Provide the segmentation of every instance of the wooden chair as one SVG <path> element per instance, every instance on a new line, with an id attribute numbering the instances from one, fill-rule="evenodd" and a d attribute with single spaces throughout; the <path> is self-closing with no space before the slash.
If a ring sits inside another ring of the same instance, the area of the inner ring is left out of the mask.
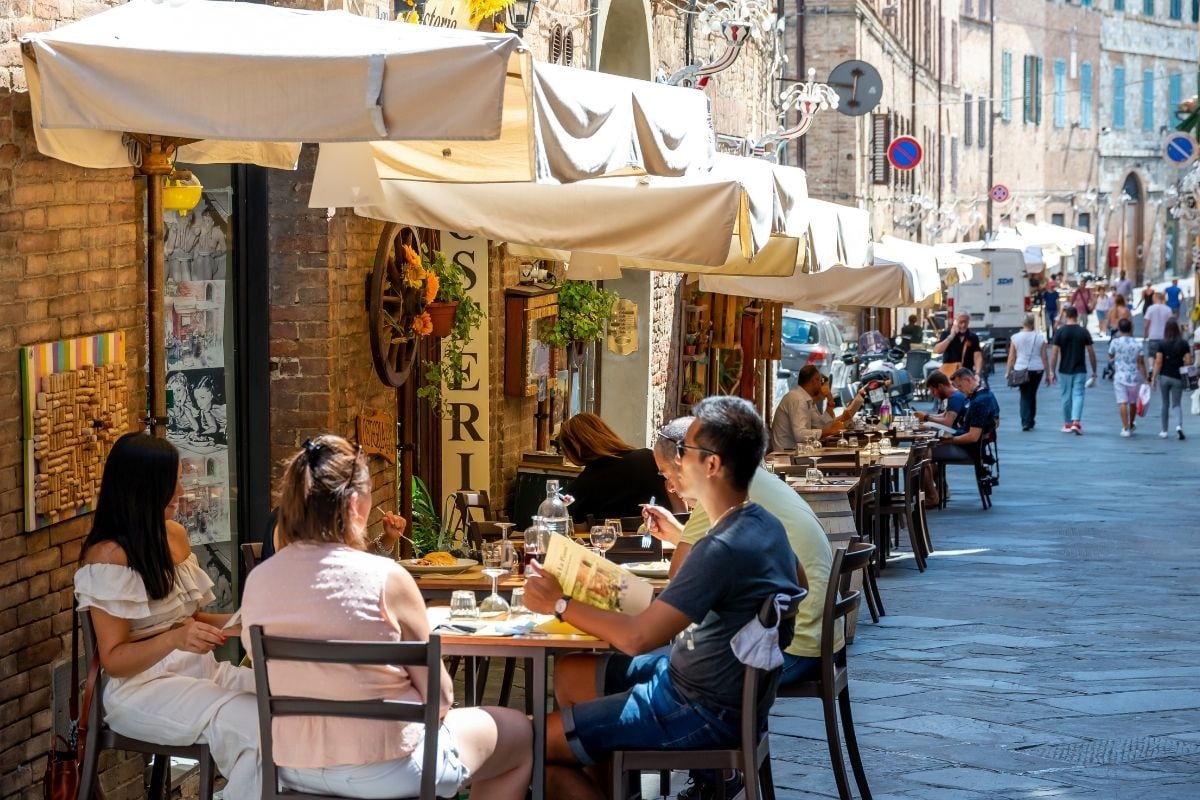
<path id="1" fill-rule="evenodd" d="M 203 743 L 184 746 L 165 745 L 124 736 L 114 731 L 104 722 L 103 698 L 108 676 L 97 663 L 94 668 L 96 677 L 90 705 L 87 709 L 87 726 L 84 755 L 79 771 L 78 800 L 92 800 L 98 786 L 97 777 L 99 757 L 102 750 L 117 750 L 152 755 L 153 759 L 149 797 L 153 800 L 161 800 L 169 779 L 169 764 L 172 757 L 194 759 L 199 764 L 199 780 L 198 797 L 202 800 L 211 800 L 216 772 L 208 745 Z M 79 611 L 85 650 L 92 659 L 96 658 L 96 641 L 90 611 Z"/>
<path id="2" fill-rule="evenodd" d="M 774 800 L 774 786 L 771 778 L 769 740 L 765 723 L 768 712 L 775 699 L 780 670 L 767 672 L 748 666 L 744 670 L 740 722 L 740 744 L 735 747 L 686 750 L 619 750 L 611 753 L 611 797 L 615 800 L 626 800 L 640 795 L 631 792 L 630 780 L 643 771 L 706 769 L 718 770 L 739 769 L 744 775 L 744 797 L 758 800 L 761 787 L 762 797 Z M 774 597 L 767 597 L 758 615 L 765 625 L 770 625 L 775 616 Z M 783 619 L 793 618 L 804 595 L 799 595 L 783 610 Z M 717 780 L 717 797 L 724 798 L 724 781 Z"/>
<path id="3" fill-rule="evenodd" d="M 439 704 L 441 675 L 440 638 L 433 634 L 428 642 L 330 642 L 267 636 L 258 625 L 250 627 L 251 649 L 255 675 L 260 728 L 263 800 L 304 797 L 331 800 L 335 798 L 279 788 L 277 768 L 273 759 L 272 719 L 291 716 L 351 718 L 425 724 L 425 735 L 422 753 L 421 800 L 435 800 L 438 756 Z M 285 661 L 330 664 L 426 667 L 428 673 L 427 702 L 384 699 L 349 701 L 278 695 L 271 692 L 266 663 L 271 661 Z"/>
<path id="4" fill-rule="evenodd" d="M 823 708 L 827 739 L 835 779 L 841 800 L 853 800 L 842 755 L 838 724 L 838 711 L 840 711 L 842 733 L 846 740 L 847 750 L 862 800 L 872 800 L 856 738 L 852 717 L 845 648 L 834 653 L 835 625 L 860 605 L 861 592 L 826 591 L 822 620 L 820 677 L 816 680 L 799 682 L 778 687 L 778 696 L 789 698 L 820 698 Z M 830 588 L 847 586 L 849 577 L 854 571 L 866 568 L 870 561 L 874 548 L 867 548 L 854 552 L 836 550 L 829 583 Z M 747 798 L 755 798 L 754 794 L 747 792 Z M 768 786 L 771 782 L 769 775 L 765 782 Z M 769 759 L 766 763 L 769 774 L 770 764 Z"/>
<path id="5" fill-rule="evenodd" d="M 255 568 L 260 560 L 263 547 L 262 542 L 248 542 L 240 544 L 240 549 L 242 557 L 245 573 L 248 574 Z"/>
<path id="6" fill-rule="evenodd" d="M 500 538 L 502 530 L 494 524 L 499 520 L 494 512 L 486 490 L 474 491 L 457 491 L 454 496 L 455 507 L 461 517 L 468 542 L 475 549 L 479 549 L 484 541 Z M 517 533 L 514 527 L 513 534 Z"/>

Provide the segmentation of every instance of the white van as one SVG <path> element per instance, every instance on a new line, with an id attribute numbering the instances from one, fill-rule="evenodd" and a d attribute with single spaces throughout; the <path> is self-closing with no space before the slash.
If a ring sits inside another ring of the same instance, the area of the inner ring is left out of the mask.
<path id="1" fill-rule="evenodd" d="M 1007 357 L 1007 348 L 1010 337 L 1021 329 L 1024 317 L 1032 308 L 1027 271 L 1022 250 L 1008 248 L 972 248 L 959 251 L 965 254 L 984 259 L 989 266 L 977 265 L 971 280 L 953 285 L 947 291 L 948 321 L 961 313 L 970 314 L 972 330 L 982 339 L 991 337 L 995 340 L 993 357 Z"/>

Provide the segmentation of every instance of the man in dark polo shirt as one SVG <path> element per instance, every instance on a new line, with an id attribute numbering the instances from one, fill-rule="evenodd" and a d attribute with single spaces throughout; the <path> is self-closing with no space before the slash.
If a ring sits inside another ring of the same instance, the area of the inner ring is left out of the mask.
<path id="1" fill-rule="evenodd" d="M 767 597 L 777 594 L 799 595 L 798 563 L 781 522 L 747 497 L 749 485 L 767 449 L 766 427 L 752 405 L 739 397 L 710 397 L 693 408 L 695 419 L 676 448 L 680 492 L 702 504 L 713 520 L 707 536 L 698 541 L 666 590 L 642 613 L 632 616 L 565 599 L 557 579 L 532 564 L 526 586 L 526 606 L 538 613 L 555 613 L 560 619 L 613 644 L 619 654 L 565 656 L 555 666 L 555 692 L 562 710 L 547 717 L 548 796 L 586 800 L 606 796 L 584 769 L 618 749 L 727 747 L 740 741 L 741 693 L 744 667 L 731 648 L 731 639 L 756 614 Z M 791 619 L 779 625 L 779 646 L 787 647 L 794 633 Z M 670 642 L 670 652 L 654 652 Z"/>
<path id="2" fill-rule="evenodd" d="M 967 398 L 967 404 L 956 426 L 959 433 L 938 443 L 933 450 L 933 459 L 959 462 L 973 459 L 985 434 L 996 427 L 999 417 L 999 405 L 993 393 L 983 385 L 977 375 L 966 367 L 959 369 L 951 379 L 953 386 Z"/>
<path id="3" fill-rule="evenodd" d="M 982 375 L 983 365 L 983 354 L 979 338 L 970 329 L 970 316 L 966 313 L 959 313 L 956 318 L 954 325 L 946 331 L 942 338 L 933 348 L 933 352 L 943 355 L 942 372 L 950 377 L 961 367 L 971 368 L 978 375 Z"/>

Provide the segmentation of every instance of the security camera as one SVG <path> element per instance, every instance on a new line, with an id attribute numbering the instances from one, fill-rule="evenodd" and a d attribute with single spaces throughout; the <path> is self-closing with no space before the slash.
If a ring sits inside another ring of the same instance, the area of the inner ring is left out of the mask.
<path id="1" fill-rule="evenodd" d="M 1107 134 L 1111 132 L 1111 128 L 1106 126 L 1100 128 L 1100 134 Z"/>

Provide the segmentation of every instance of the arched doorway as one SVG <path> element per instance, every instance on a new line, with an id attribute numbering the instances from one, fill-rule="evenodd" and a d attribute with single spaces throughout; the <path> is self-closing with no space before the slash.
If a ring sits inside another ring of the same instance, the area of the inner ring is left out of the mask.
<path id="1" fill-rule="evenodd" d="M 652 32 L 651 23 L 652 13 L 647 0 L 602 0 L 598 17 L 600 26 L 598 33 L 599 46 L 598 71 L 606 73 L 653 81 Z"/>
<path id="2" fill-rule="evenodd" d="M 1129 172 L 1125 178 L 1121 191 L 1121 223 L 1119 231 L 1120 259 L 1120 267 L 1139 284 L 1143 279 L 1145 264 L 1144 218 L 1145 204 L 1145 193 L 1139 176 L 1134 172 Z"/>

